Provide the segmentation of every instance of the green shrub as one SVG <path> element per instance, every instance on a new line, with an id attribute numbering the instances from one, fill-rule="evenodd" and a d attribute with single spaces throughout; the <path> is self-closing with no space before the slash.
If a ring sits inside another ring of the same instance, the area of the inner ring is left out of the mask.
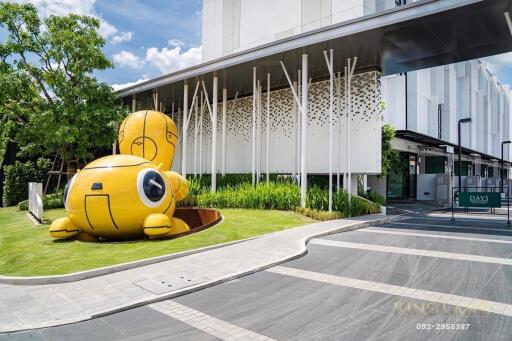
<path id="1" fill-rule="evenodd" d="M 334 212 L 323 211 L 307 208 L 298 207 L 294 210 L 301 214 L 316 220 L 324 221 L 329 220 L 339 219 L 344 217 L 342 213 L 340 212 L 332 211 Z"/>
<path id="2" fill-rule="evenodd" d="M 215 193 L 205 192 L 197 197 L 197 204 L 201 207 L 230 208 L 263 209 L 268 209 L 291 210 L 300 204 L 300 189 L 291 183 L 261 183 L 255 187 L 249 184 L 244 184 L 234 187 L 228 187 L 220 189 Z"/>
<path id="3" fill-rule="evenodd" d="M 39 182 L 44 183 L 46 180 L 48 172 L 51 168 L 52 164 L 50 160 L 43 158 L 39 158 L 36 162 L 30 161 L 23 163 L 17 161 L 11 165 L 4 166 L 4 172 L 5 176 L 4 181 L 4 187 L 3 200 L 6 206 L 10 206 L 15 205 L 21 201 L 28 199 L 28 182 Z"/>
<path id="4" fill-rule="evenodd" d="M 62 193 L 57 193 L 55 194 L 51 194 L 43 196 L 43 207 L 45 210 L 47 209 L 64 208 L 63 195 Z M 28 200 L 25 200 L 18 203 L 18 208 L 20 211 L 24 211 L 28 210 Z"/>

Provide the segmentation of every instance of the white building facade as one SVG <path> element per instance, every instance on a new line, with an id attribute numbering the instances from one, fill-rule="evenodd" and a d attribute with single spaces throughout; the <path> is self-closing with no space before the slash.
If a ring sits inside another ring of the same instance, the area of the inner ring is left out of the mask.
<path id="1" fill-rule="evenodd" d="M 238 52 L 334 24 L 387 10 L 414 1 L 400 0 L 257 0 L 203 0 L 202 57 L 204 62 Z"/>
<path id="2" fill-rule="evenodd" d="M 502 85 L 480 60 L 474 60 L 380 78 L 378 70 L 359 75 L 354 79 L 375 79 L 355 87 L 356 102 L 362 103 L 365 98 L 371 98 L 369 102 L 357 108 L 351 135 L 353 140 L 351 161 L 353 174 L 370 175 L 370 187 L 391 199 L 448 200 L 450 188 L 456 185 L 458 172 L 457 149 L 459 120 L 468 117 L 472 119 L 472 123 L 461 125 L 461 145 L 474 153 L 463 152 L 461 166 L 464 185 L 494 186 L 499 175 L 502 141 L 510 140 L 511 93 L 508 86 Z M 407 4 L 407 1 L 378 0 L 203 0 L 203 62 L 209 61 L 331 25 L 370 15 Z M 299 164 L 297 149 L 300 126 L 297 119 L 297 112 L 290 89 L 272 93 L 270 117 L 270 172 L 295 174 Z M 328 168 L 326 151 L 328 131 L 328 82 L 312 83 L 310 96 L 312 110 L 308 118 L 308 173 L 326 174 Z M 250 128 L 250 98 L 241 99 L 237 109 L 227 121 L 233 125 L 228 130 L 227 170 L 237 173 L 247 172 L 251 167 L 244 155 L 250 151 L 249 131 L 244 132 L 243 126 Z M 380 131 L 382 123 L 390 124 L 397 130 L 434 138 L 426 143 L 398 136 L 393 142 L 394 149 L 399 153 L 407 171 L 392 172 L 388 177 L 376 177 L 380 172 Z M 336 100 L 334 160 L 335 173 L 342 172 L 346 167 L 344 143 L 345 139 L 344 105 Z M 258 151 L 265 150 L 266 139 L 262 137 L 258 141 Z M 510 149 L 506 144 L 504 158 L 510 161 Z M 265 118 L 261 118 L 264 129 L 258 132 L 265 136 Z M 439 192 L 438 182 L 444 183 L 444 191 Z M 209 164 L 205 159 L 201 164 Z"/>

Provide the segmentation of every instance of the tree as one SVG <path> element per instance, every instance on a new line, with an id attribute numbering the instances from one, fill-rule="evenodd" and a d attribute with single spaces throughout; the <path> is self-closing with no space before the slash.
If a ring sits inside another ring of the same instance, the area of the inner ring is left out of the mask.
<path id="1" fill-rule="evenodd" d="M 113 67 L 102 51 L 106 41 L 98 34 L 100 22 L 95 18 L 70 14 L 66 16 L 50 16 L 42 20 L 32 4 L 0 3 L 0 25 L 7 30 L 8 36 L 5 42 L 0 44 L 0 92 L 0 124 L 9 125 L 22 154 L 37 155 L 57 154 L 65 161 L 81 160 L 86 161 L 93 157 L 95 150 L 111 145 L 116 136 L 115 125 L 121 118 L 121 109 L 115 105 L 115 97 L 110 86 L 105 83 L 97 82 L 93 72 Z"/>

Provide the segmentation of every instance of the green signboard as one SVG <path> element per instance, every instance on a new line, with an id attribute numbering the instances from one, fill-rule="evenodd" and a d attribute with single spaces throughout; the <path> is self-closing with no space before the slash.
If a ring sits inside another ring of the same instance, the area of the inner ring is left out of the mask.
<path id="1" fill-rule="evenodd" d="M 459 192 L 459 206 L 464 207 L 486 207 L 490 208 L 501 207 L 501 193 L 495 192 Z"/>

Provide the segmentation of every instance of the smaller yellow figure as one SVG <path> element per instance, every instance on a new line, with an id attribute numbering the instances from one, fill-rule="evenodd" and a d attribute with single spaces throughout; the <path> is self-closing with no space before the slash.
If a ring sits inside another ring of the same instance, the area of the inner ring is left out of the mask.
<path id="1" fill-rule="evenodd" d="M 120 126 L 118 139 L 119 141 L 119 147 L 121 154 L 125 154 L 139 156 L 148 160 L 156 165 L 163 164 L 163 170 L 170 170 L 173 162 L 178 139 L 176 126 L 171 118 L 160 112 L 148 110 L 144 110 L 129 114 Z"/>
<path id="2" fill-rule="evenodd" d="M 173 217 L 176 202 L 184 199 L 188 193 L 188 183 L 180 174 L 170 171 L 162 171 L 161 166 L 156 166 L 145 159 L 130 155 L 112 155 L 95 160 L 86 166 L 73 177 L 65 188 L 64 197 L 65 206 L 69 216 L 55 220 L 50 227 L 50 235 L 55 238 L 67 238 L 74 237 L 83 241 L 95 241 L 99 237 L 116 240 L 140 238 L 145 235 L 151 238 L 159 238 L 183 233 L 189 231 L 187 224 L 181 220 Z"/>

